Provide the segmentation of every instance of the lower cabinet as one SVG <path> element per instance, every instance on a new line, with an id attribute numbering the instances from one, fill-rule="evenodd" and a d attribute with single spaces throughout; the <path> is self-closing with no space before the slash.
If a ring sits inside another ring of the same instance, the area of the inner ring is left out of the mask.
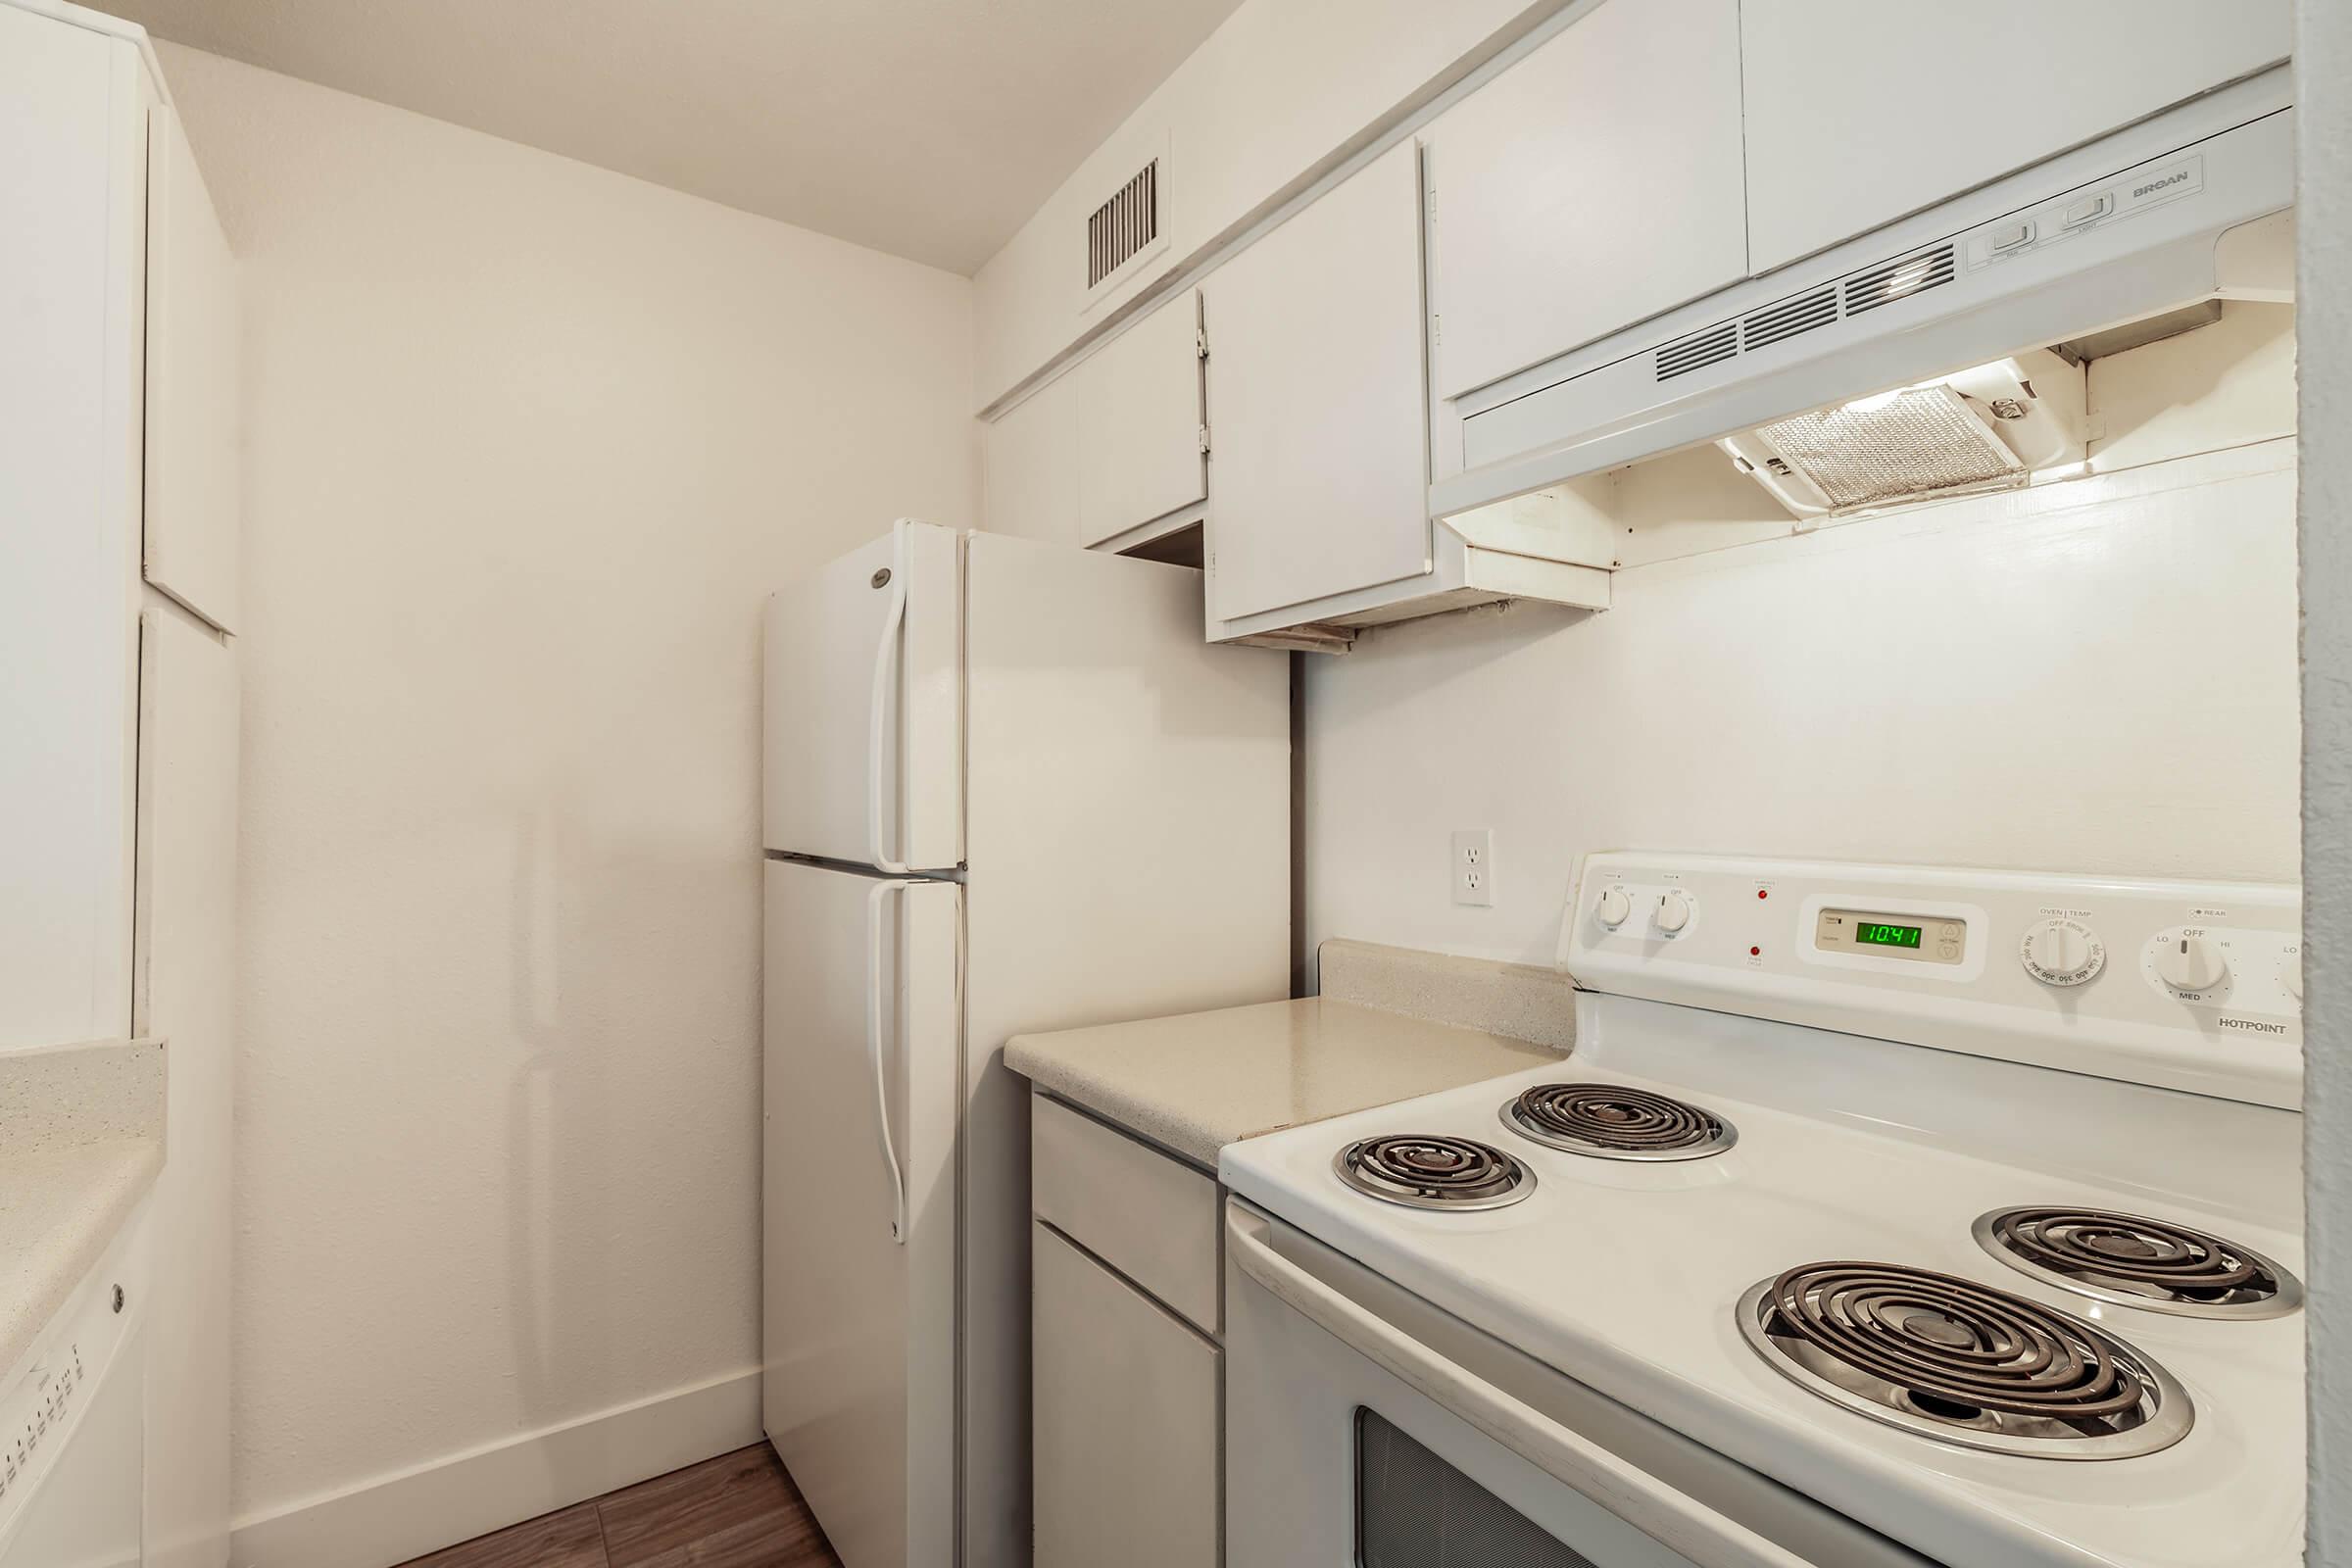
<path id="1" fill-rule="evenodd" d="M 1220 1561 L 1219 1454 L 1220 1348 L 1042 1222 L 1033 1221 L 1035 1561 L 1038 1568 L 1094 1568 L 1113 1562 L 1137 1568 L 1211 1568 Z"/>
<path id="2" fill-rule="evenodd" d="M 1036 1568 L 1215 1568 L 1222 1560 L 1222 1275 L 1219 1191 L 1210 1173 L 1045 1094 L 1033 1095 L 1031 1127 L 1033 1457 Z"/>

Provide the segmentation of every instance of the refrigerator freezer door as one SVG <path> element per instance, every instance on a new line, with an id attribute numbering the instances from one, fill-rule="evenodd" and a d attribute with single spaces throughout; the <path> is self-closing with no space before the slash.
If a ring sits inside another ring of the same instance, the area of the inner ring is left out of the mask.
<path id="1" fill-rule="evenodd" d="M 962 863 L 961 621 L 961 537 L 953 529 L 901 520 L 889 534 L 769 597 L 765 612 L 763 690 L 763 834 L 765 849 L 891 869 L 948 870 Z"/>
<path id="2" fill-rule="evenodd" d="M 960 889 L 951 882 L 883 879 L 795 862 L 765 862 L 763 1108 L 763 1427 L 847 1568 L 952 1562 L 956 1560 L 956 1121 L 961 1102 L 959 938 Z M 893 1235 L 904 1183 L 905 1239 Z"/>

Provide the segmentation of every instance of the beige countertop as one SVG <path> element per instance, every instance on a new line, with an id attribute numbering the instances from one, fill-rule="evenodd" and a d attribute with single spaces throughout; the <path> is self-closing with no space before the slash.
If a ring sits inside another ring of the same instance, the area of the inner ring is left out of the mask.
<path id="1" fill-rule="evenodd" d="M 1205 1166 L 1215 1167 L 1221 1147 L 1248 1137 L 1468 1084 L 1561 1059 L 1561 1053 L 1526 1042 L 1325 998 L 1314 998 L 1065 1031 L 1015 1036 L 1005 1045 L 1005 1062 L 1036 1085 Z"/>
<path id="2" fill-rule="evenodd" d="M 0 1056 L 0 1372 L 15 1364 L 113 1242 L 164 1164 L 164 1055 L 160 1043 L 141 1041 L 56 1048 Z"/>

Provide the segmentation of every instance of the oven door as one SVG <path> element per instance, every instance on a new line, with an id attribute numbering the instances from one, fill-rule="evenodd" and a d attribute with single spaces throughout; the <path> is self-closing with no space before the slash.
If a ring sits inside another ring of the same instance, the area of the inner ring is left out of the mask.
<path id="1" fill-rule="evenodd" d="M 1497 1568 L 1809 1568 L 1821 1564 L 1919 1564 L 1921 1559 L 1858 1525 L 1522 1356 L 1320 1244 L 1236 1200 L 1226 1208 L 1227 1568 L 1418 1568 L 1429 1563 L 1475 1562 Z"/>

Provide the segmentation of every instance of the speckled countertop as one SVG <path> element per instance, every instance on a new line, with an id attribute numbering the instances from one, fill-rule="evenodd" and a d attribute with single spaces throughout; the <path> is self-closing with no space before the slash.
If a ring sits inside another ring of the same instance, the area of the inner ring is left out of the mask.
<path id="1" fill-rule="evenodd" d="M 1560 1058 L 1560 1052 L 1523 1041 L 1327 998 L 1310 998 L 1082 1029 L 1016 1036 L 1005 1045 L 1005 1062 L 1039 1086 L 1197 1162 L 1213 1168 L 1223 1146 L 1245 1138 L 1495 1077 Z"/>
<path id="2" fill-rule="evenodd" d="M 0 1055 L 0 1372 L 14 1366 L 87 1271 L 97 1262 L 164 1166 L 165 1061 L 160 1042 L 138 1041 L 65 1047 Z"/>

